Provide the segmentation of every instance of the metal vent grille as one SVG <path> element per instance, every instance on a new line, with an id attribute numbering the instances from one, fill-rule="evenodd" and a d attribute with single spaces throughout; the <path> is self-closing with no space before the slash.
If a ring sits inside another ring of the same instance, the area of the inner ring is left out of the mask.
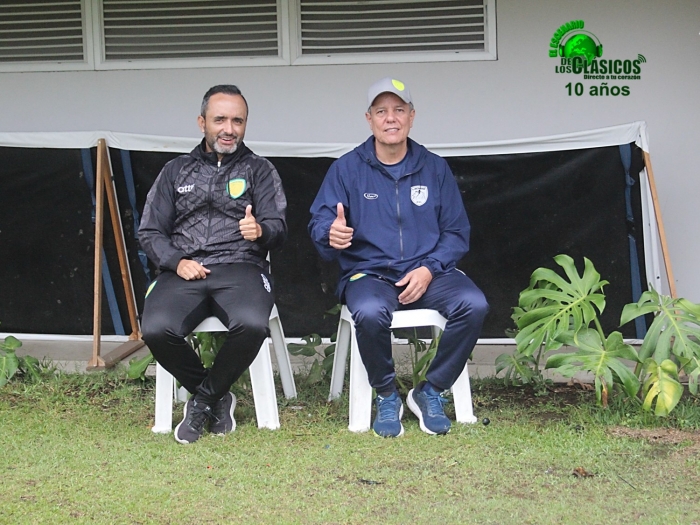
<path id="1" fill-rule="evenodd" d="M 325 1 L 321 0 L 301 0 L 301 37 L 302 55 L 415 52 L 451 52 L 484 51 L 486 47 L 486 0 L 436 0 L 430 1 L 408 0 Z"/>
<path id="2" fill-rule="evenodd" d="M 278 33 L 278 13 L 276 1 L 252 0 L 237 2 L 202 0 L 103 0 L 103 17 L 106 60 L 172 59 L 195 58 L 277 56 L 279 52 Z"/>
<path id="3" fill-rule="evenodd" d="M 9 1 L 5 0 L 0 3 L 0 63 L 84 61 L 83 26 L 81 0 L 60 0 L 56 1 L 36 0 Z"/>

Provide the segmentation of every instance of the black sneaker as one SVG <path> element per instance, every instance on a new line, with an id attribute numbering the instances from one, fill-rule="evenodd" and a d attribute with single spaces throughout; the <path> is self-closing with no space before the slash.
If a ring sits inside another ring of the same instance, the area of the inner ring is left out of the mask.
<path id="1" fill-rule="evenodd" d="M 209 431 L 214 434 L 218 434 L 222 435 L 234 431 L 236 428 L 236 423 L 233 415 L 236 402 L 236 398 L 231 392 L 227 392 L 221 399 L 212 405 L 212 416 L 209 428 Z"/>
<path id="2" fill-rule="evenodd" d="M 212 410 L 210 406 L 202 403 L 197 403 L 193 395 L 185 405 L 183 420 L 175 427 L 174 436 L 176 441 L 183 444 L 189 444 L 198 440 L 204 432 L 206 423 L 212 416 Z"/>

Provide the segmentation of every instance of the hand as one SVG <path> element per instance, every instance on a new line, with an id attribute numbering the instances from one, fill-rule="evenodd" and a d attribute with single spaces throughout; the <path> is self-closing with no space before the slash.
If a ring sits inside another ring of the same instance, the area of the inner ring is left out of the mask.
<path id="1" fill-rule="evenodd" d="M 246 208 L 246 213 L 245 218 L 239 221 L 239 229 L 244 239 L 250 241 L 254 241 L 262 235 L 262 229 L 252 214 L 252 205 L 248 205 Z"/>
<path id="2" fill-rule="evenodd" d="M 181 259 L 178 264 L 176 272 L 182 279 L 188 280 L 205 279 L 210 270 L 193 260 L 187 259 Z"/>
<path id="3" fill-rule="evenodd" d="M 342 203 L 337 203 L 337 216 L 331 225 L 329 233 L 329 242 L 330 246 L 336 249 L 341 250 L 348 248 L 350 246 L 354 231 L 353 228 L 347 227 L 347 224 L 344 213 L 344 208 Z"/>
<path id="4" fill-rule="evenodd" d="M 433 278 L 431 273 L 426 267 L 422 266 L 413 270 L 404 276 L 401 280 L 396 283 L 396 287 L 406 286 L 406 289 L 399 295 L 398 299 L 401 304 L 406 305 L 415 302 L 423 296 Z"/>

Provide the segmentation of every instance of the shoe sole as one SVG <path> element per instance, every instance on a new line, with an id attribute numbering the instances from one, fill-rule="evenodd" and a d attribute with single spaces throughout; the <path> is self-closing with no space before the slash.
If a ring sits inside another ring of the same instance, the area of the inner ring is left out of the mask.
<path id="1" fill-rule="evenodd" d="M 229 394 L 233 399 L 230 410 L 229 415 L 232 421 L 232 426 L 231 430 L 222 432 L 215 432 L 214 435 L 222 436 L 228 433 L 232 432 L 236 430 L 236 423 L 235 419 L 233 415 L 237 400 L 233 393 L 229 392 Z"/>
<path id="2" fill-rule="evenodd" d="M 408 407 L 415 416 L 419 419 L 420 429 L 424 432 L 430 435 L 443 435 L 448 433 L 449 429 L 445 432 L 441 433 L 437 433 L 429 429 L 425 426 L 422 413 L 417 404 L 413 399 L 413 395 L 414 389 L 411 389 L 408 394 L 406 399 Z"/>
<path id="3" fill-rule="evenodd" d="M 401 422 L 402 416 L 403 418 L 404 408 L 403 403 L 402 403 L 400 408 L 399 415 L 399 423 L 401 427 L 400 433 L 395 436 L 383 436 L 379 434 L 377 434 L 374 430 L 373 428 L 373 432 L 374 436 L 381 438 L 395 438 L 400 437 L 404 435 L 404 428 Z"/>

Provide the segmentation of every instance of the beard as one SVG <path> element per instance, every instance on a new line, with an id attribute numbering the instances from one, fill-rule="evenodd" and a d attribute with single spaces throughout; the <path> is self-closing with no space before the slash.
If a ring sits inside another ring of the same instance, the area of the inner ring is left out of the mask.
<path id="1" fill-rule="evenodd" d="M 205 137 L 205 140 L 211 150 L 217 153 L 222 155 L 226 155 L 234 153 L 237 149 L 240 140 L 238 136 L 234 135 L 228 135 L 224 133 L 221 133 L 215 136 L 207 134 Z M 219 137 L 224 138 L 232 138 L 234 142 L 231 146 L 223 146 L 217 142 Z"/>

